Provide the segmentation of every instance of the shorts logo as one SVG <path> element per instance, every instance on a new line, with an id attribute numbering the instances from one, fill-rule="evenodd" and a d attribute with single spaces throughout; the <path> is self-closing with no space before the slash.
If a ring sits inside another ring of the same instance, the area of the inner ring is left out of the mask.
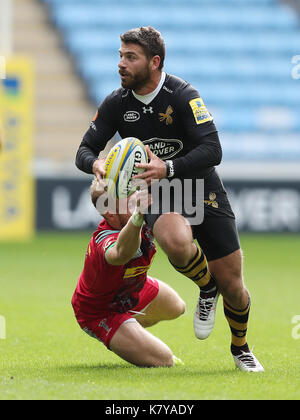
<path id="1" fill-rule="evenodd" d="M 197 126 L 198 125 L 212 120 L 213 118 L 207 109 L 202 99 L 203 98 L 198 98 L 191 100 L 189 103 L 192 109 Z"/>
<path id="2" fill-rule="evenodd" d="M 219 206 L 217 201 L 215 201 L 216 197 L 216 194 L 211 192 L 210 194 L 209 192 L 209 200 L 204 200 L 204 203 L 211 206 L 215 208 L 218 208 Z"/>
<path id="3" fill-rule="evenodd" d="M 139 112 L 135 111 L 127 111 L 124 115 L 123 117 L 125 122 L 135 122 L 139 120 L 140 119 L 140 115 Z"/>
<path id="4" fill-rule="evenodd" d="M 162 122 L 165 121 L 167 126 L 173 123 L 173 118 L 171 116 L 172 113 L 174 112 L 172 107 L 169 105 L 165 113 L 159 113 L 160 118 L 158 119 Z"/>
<path id="5" fill-rule="evenodd" d="M 99 324 L 98 325 L 98 326 L 103 328 L 105 329 L 107 333 L 106 335 L 109 335 L 107 334 L 111 331 L 112 327 L 111 329 L 106 323 L 107 319 L 105 318 L 102 320 L 101 320 Z"/>

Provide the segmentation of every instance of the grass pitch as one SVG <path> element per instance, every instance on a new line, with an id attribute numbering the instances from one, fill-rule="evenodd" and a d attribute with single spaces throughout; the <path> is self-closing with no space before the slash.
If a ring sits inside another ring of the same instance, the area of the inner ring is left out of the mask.
<path id="1" fill-rule="evenodd" d="M 0 399 L 26 400 L 37 399 L 162 400 L 239 399 L 300 399 L 300 339 L 293 338 L 292 318 L 300 313 L 300 296 L 299 267 L 300 242 L 299 236 L 279 235 L 262 236 L 242 235 L 241 240 L 244 253 L 244 268 L 246 284 L 252 296 L 248 340 L 250 347 L 254 346 L 254 352 L 265 368 L 265 373 L 244 373 L 235 369 L 230 350 L 230 331 L 224 316 L 221 298 L 218 305 L 216 324 L 212 334 L 206 341 L 199 341 L 194 336 L 192 322 L 197 293 L 197 288 L 172 268 L 164 254 L 159 251 L 155 259 L 150 273 L 173 286 L 187 302 L 187 313 L 177 320 L 165 322 L 151 328 L 151 332 L 167 343 L 176 355 L 184 361 L 185 365 L 172 368 L 143 369 L 130 365 L 107 350 L 104 346 L 81 331 L 75 320 L 70 302 L 78 277 L 83 265 L 84 256 L 90 234 L 38 234 L 31 243 L 0 243 L 0 314 L 6 319 L 6 339 L 0 339 Z"/>

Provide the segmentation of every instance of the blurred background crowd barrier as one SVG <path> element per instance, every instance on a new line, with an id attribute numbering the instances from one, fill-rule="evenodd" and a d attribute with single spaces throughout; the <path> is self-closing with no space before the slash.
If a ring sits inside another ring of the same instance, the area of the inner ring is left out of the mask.
<path id="1" fill-rule="evenodd" d="M 0 13 L 0 116 L 3 146 L 0 158 L 0 239 L 31 236 L 35 230 L 50 229 L 68 230 L 93 229 L 99 218 L 89 202 L 88 187 L 92 177 L 77 171 L 74 162 L 77 148 L 99 104 L 107 94 L 120 86 L 117 68 L 118 61 L 119 35 L 132 27 L 151 25 L 161 31 L 166 43 L 165 71 L 183 77 L 197 88 L 213 116 L 218 129 L 223 149 L 223 161 L 218 170 L 222 176 L 236 214 L 240 230 L 256 232 L 300 232 L 300 2 L 296 0 L 162 0 L 158 2 L 153 0 L 1 0 Z"/>

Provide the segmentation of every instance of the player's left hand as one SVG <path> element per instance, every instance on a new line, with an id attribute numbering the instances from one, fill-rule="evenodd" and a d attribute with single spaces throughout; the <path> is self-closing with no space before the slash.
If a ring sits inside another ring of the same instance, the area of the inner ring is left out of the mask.
<path id="1" fill-rule="evenodd" d="M 166 177 L 166 165 L 164 161 L 159 158 L 153 153 L 151 151 L 149 147 L 150 146 L 146 146 L 146 149 L 149 160 L 150 160 L 149 163 L 143 164 L 136 164 L 136 167 L 139 168 L 145 169 L 146 170 L 142 174 L 136 175 L 131 179 L 142 179 L 147 182 L 147 185 L 150 186 L 152 180 L 156 179 L 157 180 L 161 179 Z"/>

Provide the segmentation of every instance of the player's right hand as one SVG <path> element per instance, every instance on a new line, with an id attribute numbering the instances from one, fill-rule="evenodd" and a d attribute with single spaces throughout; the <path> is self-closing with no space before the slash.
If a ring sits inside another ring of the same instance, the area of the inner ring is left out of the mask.
<path id="1" fill-rule="evenodd" d="M 104 167 L 105 160 L 105 156 L 104 158 L 100 158 L 94 161 L 92 170 L 98 181 L 100 195 L 104 193 L 106 185 L 106 184 L 103 178 L 106 174 Z"/>
<path id="2" fill-rule="evenodd" d="M 166 165 L 164 161 L 157 156 L 150 150 L 149 146 L 146 146 L 147 156 L 148 154 L 149 163 L 138 163 L 135 165 L 137 169 L 138 168 L 144 169 L 145 171 L 137 175 L 132 178 L 134 180 L 143 179 L 149 187 L 151 184 L 151 180 L 159 180 L 166 177 Z"/>

